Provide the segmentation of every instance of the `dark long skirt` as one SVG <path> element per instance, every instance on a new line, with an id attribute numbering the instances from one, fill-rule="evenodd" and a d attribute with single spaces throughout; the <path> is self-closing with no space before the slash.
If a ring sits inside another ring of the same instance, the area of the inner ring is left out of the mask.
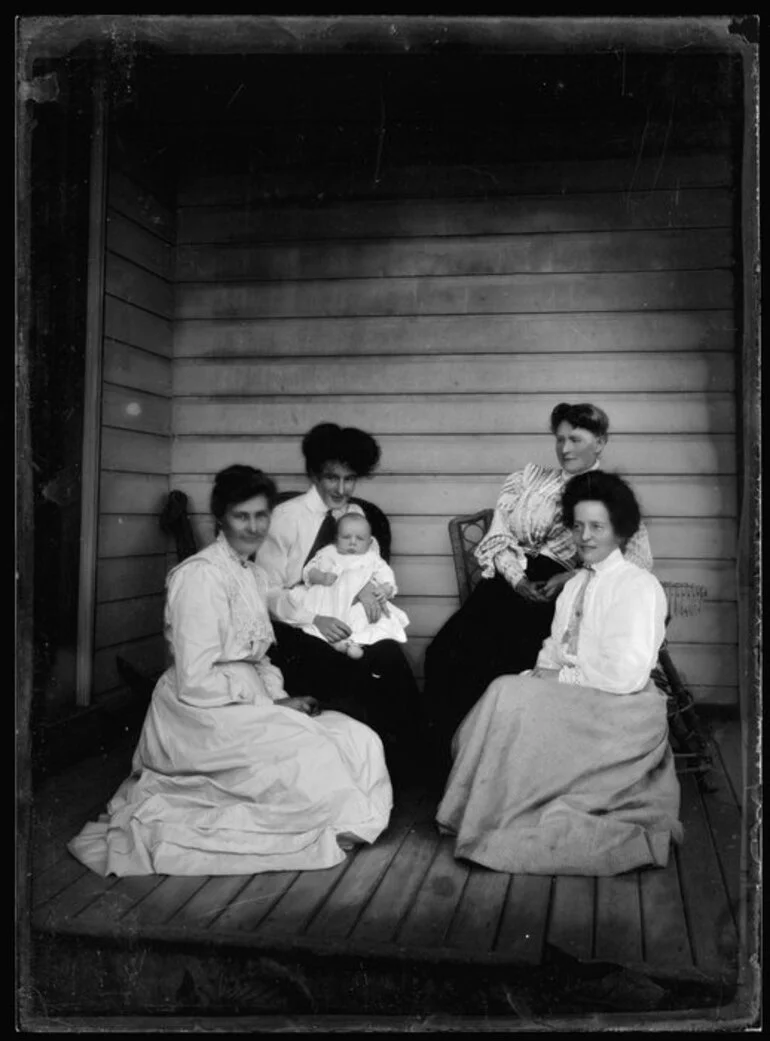
<path id="1" fill-rule="evenodd" d="M 271 661 L 282 670 L 286 690 L 291 696 L 310 695 L 315 696 L 323 708 L 341 711 L 369 725 L 382 737 L 389 768 L 397 780 L 417 772 L 417 765 L 422 762 L 427 739 L 427 729 L 422 713 L 422 706 L 413 673 L 400 644 L 393 640 L 383 640 L 363 648 L 364 658 L 353 659 L 335 650 L 325 641 L 286 624 L 273 621 L 276 640 L 268 652 Z"/>
<path id="2" fill-rule="evenodd" d="M 488 579 L 482 579 L 465 603 L 444 625 L 427 648 L 425 657 L 424 712 L 429 724 L 435 749 L 442 766 L 446 766 L 452 734 L 495 677 L 514 674 L 534 666 L 542 644 L 549 634 L 555 608 L 555 601 L 545 604 L 532 603 L 519 596 L 501 575 Z M 526 575 L 532 581 L 543 581 L 565 569 L 548 557 L 538 556 L 529 560 Z"/>

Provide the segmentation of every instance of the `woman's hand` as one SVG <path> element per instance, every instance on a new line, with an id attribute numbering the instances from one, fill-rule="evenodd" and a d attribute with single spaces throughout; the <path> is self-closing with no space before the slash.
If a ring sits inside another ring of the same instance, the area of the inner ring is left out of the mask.
<path id="1" fill-rule="evenodd" d="M 392 586 L 378 583 L 372 580 L 371 585 L 372 585 L 373 593 L 382 610 L 382 614 L 386 617 L 390 617 L 390 613 L 388 605 L 388 601 L 393 595 L 394 590 Z"/>
<path id="2" fill-rule="evenodd" d="M 570 579 L 574 573 L 569 571 L 565 571 L 552 576 L 542 584 L 541 589 L 549 601 L 556 599 L 566 583 Z"/>
<path id="3" fill-rule="evenodd" d="M 536 667 L 530 673 L 531 677 L 535 678 L 552 679 L 558 679 L 559 669 L 554 668 Z"/>
<path id="4" fill-rule="evenodd" d="M 313 716 L 318 715 L 321 710 L 318 702 L 313 696 L 305 695 L 307 696 L 290 697 L 278 700 L 274 703 L 280 706 L 293 709 L 307 715 Z"/>
<path id="5" fill-rule="evenodd" d="M 345 623 L 336 618 L 329 616 L 318 615 L 314 618 L 313 623 L 325 639 L 330 643 L 336 643 L 349 637 L 352 631 Z"/>
<path id="6" fill-rule="evenodd" d="M 515 586 L 515 591 L 527 601 L 535 603 L 546 603 L 550 602 L 550 597 L 546 596 L 540 583 L 534 583 L 526 578 L 522 578 Z"/>
<path id="7" fill-rule="evenodd" d="M 361 603 L 364 608 L 368 621 L 372 623 L 378 622 L 383 613 L 383 606 L 374 584 L 370 582 L 362 588 L 356 599 Z"/>

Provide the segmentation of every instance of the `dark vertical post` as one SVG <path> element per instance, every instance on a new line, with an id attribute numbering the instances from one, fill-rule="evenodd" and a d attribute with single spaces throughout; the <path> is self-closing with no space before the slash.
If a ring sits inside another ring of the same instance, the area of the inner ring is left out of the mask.
<path id="1" fill-rule="evenodd" d="M 31 139 L 33 103 L 22 96 L 21 89 L 26 82 L 26 57 L 20 53 L 17 62 L 17 183 L 16 213 L 17 243 L 16 253 L 17 289 L 16 365 L 15 384 L 16 491 L 15 570 L 16 586 L 15 650 L 16 727 L 16 789 L 17 823 L 16 827 L 17 977 L 21 1013 L 29 1012 L 31 940 L 29 915 L 30 897 L 29 873 L 32 803 L 32 749 L 31 726 L 33 688 L 34 520 L 29 378 L 31 339 Z"/>
<path id="2" fill-rule="evenodd" d="M 81 491 L 81 527 L 78 604 L 76 703 L 84 707 L 90 703 L 93 671 L 94 627 L 99 506 L 102 393 L 102 375 L 107 169 L 107 108 L 106 79 L 103 67 L 99 67 L 94 78 L 89 193 L 89 221 L 86 334 Z"/>
<path id="3" fill-rule="evenodd" d="M 758 308 L 760 298 L 758 180 L 758 47 L 750 45 L 743 52 L 743 89 L 744 119 L 741 173 L 741 233 L 743 278 L 741 368 L 742 399 L 739 403 L 743 457 L 742 487 L 737 558 L 739 690 L 743 780 L 742 895 L 740 908 L 741 966 L 744 994 L 755 999 L 760 992 L 759 958 L 759 866 L 761 854 L 759 781 L 761 728 L 761 667 L 760 654 L 761 626 L 761 445 L 761 395 Z"/>

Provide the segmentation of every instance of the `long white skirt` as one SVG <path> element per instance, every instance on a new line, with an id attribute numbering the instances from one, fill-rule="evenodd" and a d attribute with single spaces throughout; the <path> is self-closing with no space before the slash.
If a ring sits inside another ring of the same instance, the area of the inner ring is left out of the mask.
<path id="1" fill-rule="evenodd" d="M 436 818 L 441 829 L 456 835 L 455 855 L 497 870 L 535 874 L 612 875 L 643 866 L 666 866 L 671 840 L 682 840 L 682 828 L 678 819 L 680 791 L 668 738 L 666 699 L 651 682 L 642 692 L 623 695 L 521 675 L 499 677 L 460 724 L 453 741 L 454 763 Z"/>
<path id="2" fill-rule="evenodd" d="M 173 668 L 158 681 L 133 760 L 131 774 L 121 785 L 98 821 L 87 824 L 67 848 L 85 865 L 102 875 L 224 875 L 328 868 L 342 861 L 349 841 L 373 842 L 387 826 L 392 805 L 392 790 L 379 737 L 369 727 L 341 713 L 326 710 L 314 718 L 267 701 L 202 708 L 183 703 L 176 695 Z"/>

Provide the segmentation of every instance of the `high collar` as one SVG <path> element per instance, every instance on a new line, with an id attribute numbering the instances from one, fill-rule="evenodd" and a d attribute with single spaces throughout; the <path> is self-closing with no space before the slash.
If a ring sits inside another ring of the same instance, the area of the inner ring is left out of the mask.
<path id="1" fill-rule="evenodd" d="M 310 511 L 317 514 L 324 515 L 329 512 L 329 508 L 324 502 L 317 489 L 316 485 L 311 483 L 310 487 L 307 493 L 306 503 Z M 346 505 L 332 510 L 332 514 L 336 519 L 350 511 L 350 499 Z"/>
<path id="2" fill-rule="evenodd" d="M 227 557 L 233 562 L 245 567 L 251 562 L 248 556 L 239 554 L 232 546 L 227 539 L 223 531 L 220 531 L 216 541 Z"/>
<path id="3" fill-rule="evenodd" d="M 562 479 L 565 483 L 573 477 L 579 476 L 579 474 L 570 474 L 561 467 L 560 472 Z M 581 472 L 581 474 L 591 472 L 601 468 L 600 459 L 597 459 L 595 463 L 587 470 Z"/>
<path id="4" fill-rule="evenodd" d="M 321 514 L 327 514 L 328 508 L 321 497 L 315 485 L 311 483 L 309 490 L 308 488 L 306 503 L 311 512 Z"/>
<path id="5" fill-rule="evenodd" d="M 598 563 L 586 566 L 587 568 L 600 573 L 611 571 L 624 562 L 624 558 L 620 548 L 615 548 L 608 556 Z"/>

